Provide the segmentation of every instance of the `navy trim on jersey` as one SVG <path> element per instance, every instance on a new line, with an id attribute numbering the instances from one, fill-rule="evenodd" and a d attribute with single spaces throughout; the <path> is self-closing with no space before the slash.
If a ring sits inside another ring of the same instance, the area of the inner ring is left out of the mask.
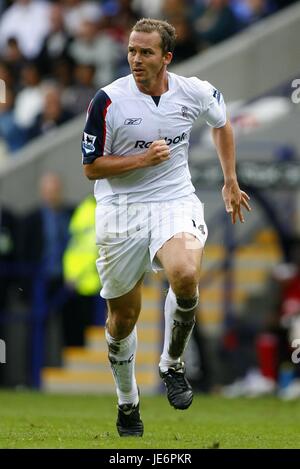
<path id="1" fill-rule="evenodd" d="M 111 103 L 111 100 L 107 94 L 102 90 L 100 90 L 91 102 L 87 112 L 88 115 L 83 134 L 82 141 L 82 159 L 83 164 L 90 164 L 97 158 L 103 156 L 106 138 L 106 116 L 108 108 Z"/>
<path id="2" fill-rule="evenodd" d="M 215 89 L 214 88 L 213 96 L 217 101 L 220 105 L 221 94 L 219 90 Z"/>
<path id="3" fill-rule="evenodd" d="M 151 96 L 157 107 L 159 104 L 159 103 L 161 96 Z"/>

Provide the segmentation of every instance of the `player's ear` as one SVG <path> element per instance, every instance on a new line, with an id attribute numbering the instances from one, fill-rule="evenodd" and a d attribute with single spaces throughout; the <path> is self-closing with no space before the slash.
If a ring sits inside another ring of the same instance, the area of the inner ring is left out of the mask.
<path id="1" fill-rule="evenodd" d="M 164 63 L 165 65 L 169 65 L 171 63 L 173 56 L 172 52 L 167 52 L 164 56 Z"/>

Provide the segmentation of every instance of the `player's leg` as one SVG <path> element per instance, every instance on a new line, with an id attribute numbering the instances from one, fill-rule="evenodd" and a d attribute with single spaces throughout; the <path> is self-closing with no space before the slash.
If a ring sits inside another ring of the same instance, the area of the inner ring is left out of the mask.
<path id="1" fill-rule="evenodd" d="M 187 233 L 180 233 L 168 240 L 157 253 L 157 257 L 164 268 L 168 280 L 170 285 L 165 304 L 165 331 L 163 352 L 159 364 L 160 374 L 164 381 L 167 387 L 169 402 L 176 408 L 183 409 L 187 408 L 191 404 L 193 396 L 191 387 L 186 379 L 184 375 L 184 369 L 181 358 L 191 335 L 195 322 L 195 318 L 198 302 L 198 285 L 200 277 L 200 273 L 202 254 L 203 250 L 202 243 L 191 234 Z"/>
<path id="2" fill-rule="evenodd" d="M 117 426 L 120 436 L 142 436 L 143 432 L 143 424 L 140 418 L 139 409 L 139 395 L 135 375 L 135 360 L 137 345 L 137 340 L 136 323 L 140 314 L 141 304 L 141 290 L 142 280 L 140 280 L 134 288 L 128 293 L 118 298 L 107 300 L 108 308 L 108 316 L 106 324 L 106 338 L 108 346 L 108 356 L 115 381 L 118 400 L 118 415 Z"/>
<path id="3" fill-rule="evenodd" d="M 203 249 L 201 243 L 192 234 L 186 233 L 180 233 L 166 242 L 156 255 L 164 268 L 170 286 L 166 300 L 166 311 L 167 319 L 164 349 L 160 365 L 163 367 L 174 364 L 174 359 L 178 362 L 185 348 L 195 322 L 195 314 L 198 303 L 198 285 L 200 278 L 201 261 Z"/>
<path id="4" fill-rule="evenodd" d="M 143 436 L 143 426 L 139 413 L 139 395 L 135 375 L 135 359 L 137 343 L 136 323 L 138 319 L 141 307 L 141 292 L 142 278 L 150 263 L 148 243 L 149 236 L 147 220 L 148 212 L 141 207 L 139 213 L 130 205 L 109 205 L 103 207 L 100 203 L 96 211 L 96 230 L 97 242 L 100 246 L 97 267 L 102 285 L 101 296 L 107 300 L 108 308 L 108 315 L 106 327 L 106 337 L 108 345 L 108 354 L 116 386 L 118 401 L 118 415 L 117 426 L 120 436 Z"/>
<path id="5" fill-rule="evenodd" d="M 134 288 L 128 293 L 118 298 L 108 300 L 108 316 L 106 324 L 106 338 L 108 346 L 108 356 L 111 364 L 116 386 L 119 404 L 138 403 L 138 391 L 136 381 L 134 374 L 135 359 L 137 344 L 137 334 L 135 326 L 141 309 L 141 279 Z"/>

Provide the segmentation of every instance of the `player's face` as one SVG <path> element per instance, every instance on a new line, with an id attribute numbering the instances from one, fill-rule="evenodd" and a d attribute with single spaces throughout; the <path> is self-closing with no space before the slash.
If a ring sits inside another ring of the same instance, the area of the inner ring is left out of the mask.
<path id="1" fill-rule="evenodd" d="M 158 81 L 162 79 L 167 65 L 171 62 L 172 56 L 172 52 L 163 53 L 161 46 L 161 38 L 158 32 L 156 31 L 149 33 L 133 31 L 130 35 L 128 49 L 128 60 L 132 73 L 137 84 L 146 88 L 150 88 Z"/>

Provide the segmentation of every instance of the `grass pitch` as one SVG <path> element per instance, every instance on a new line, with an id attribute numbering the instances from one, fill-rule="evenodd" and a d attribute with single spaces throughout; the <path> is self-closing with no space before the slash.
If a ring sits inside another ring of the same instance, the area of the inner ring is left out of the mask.
<path id="1" fill-rule="evenodd" d="M 161 449 L 210 448 L 300 448 L 300 440 L 299 425 L 300 401 L 282 402 L 276 398 L 242 399 L 229 400 L 220 397 L 202 396 L 195 396 L 192 406 L 187 411 L 177 411 L 170 407 L 165 396 L 142 396 L 141 405 L 141 412 L 145 428 L 144 438 L 119 438 L 115 427 L 116 413 L 116 400 L 114 396 L 50 395 L 34 392 L 24 392 L 2 391 L 0 395 L 0 448 L 116 448 L 120 449 L 141 448 Z"/>

